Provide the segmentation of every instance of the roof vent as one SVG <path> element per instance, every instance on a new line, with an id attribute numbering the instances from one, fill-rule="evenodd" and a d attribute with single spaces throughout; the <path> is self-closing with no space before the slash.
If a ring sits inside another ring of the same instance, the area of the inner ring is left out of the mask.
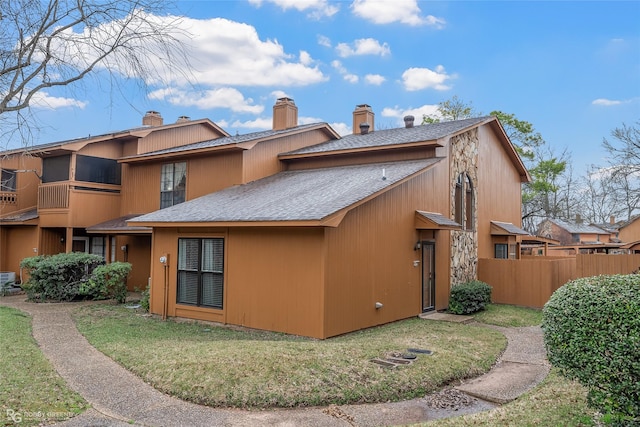
<path id="1" fill-rule="evenodd" d="M 189 116 L 183 116 L 185 115 L 178 117 L 176 123 L 182 123 L 191 121 Z"/>
<path id="2" fill-rule="evenodd" d="M 408 115 L 404 117 L 405 128 L 412 128 L 414 125 L 414 121 L 415 119 L 413 115 Z"/>
<path id="3" fill-rule="evenodd" d="M 362 123 L 361 122 L 359 126 L 360 130 L 360 134 L 364 135 L 368 133 L 369 131 L 370 126 L 369 123 L 365 122 Z"/>

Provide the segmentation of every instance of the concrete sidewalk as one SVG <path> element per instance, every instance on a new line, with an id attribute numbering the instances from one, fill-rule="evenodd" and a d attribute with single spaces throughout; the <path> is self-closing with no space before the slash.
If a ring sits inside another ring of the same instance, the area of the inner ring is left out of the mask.
<path id="1" fill-rule="evenodd" d="M 492 409 L 496 403 L 508 402 L 539 383 L 548 373 L 549 368 L 545 359 L 541 328 L 497 328 L 508 337 L 508 347 L 495 368 L 485 375 L 461 385 L 457 389 L 477 398 L 467 405 L 455 409 L 433 409 L 428 403 L 428 397 L 393 403 L 333 406 L 326 408 L 281 409 L 253 411 L 213 408 L 189 403 L 161 393 L 91 346 L 75 327 L 69 312 L 75 304 L 37 304 L 25 302 L 25 295 L 0 298 L 0 304 L 22 310 L 32 316 L 33 334 L 42 351 L 69 386 L 80 394 L 92 407 L 83 414 L 57 425 L 68 426 L 128 426 L 132 425 L 163 426 L 363 426 L 389 426 L 415 423 Z"/>

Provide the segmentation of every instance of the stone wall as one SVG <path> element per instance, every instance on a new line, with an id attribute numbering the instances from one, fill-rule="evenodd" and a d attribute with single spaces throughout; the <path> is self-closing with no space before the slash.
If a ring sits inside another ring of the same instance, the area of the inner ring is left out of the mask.
<path id="1" fill-rule="evenodd" d="M 451 262 L 450 283 L 453 285 L 477 279 L 478 249 L 477 218 L 477 183 L 478 147 L 479 143 L 477 127 L 467 132 L 450 139 L 449 143 L 451 179 L 451 212 L 455 213 L 455 193 L 457 177 L 465 171 L 471 180 L 473 189 L 473 200 L 472 231 L 451 231 Z"/>

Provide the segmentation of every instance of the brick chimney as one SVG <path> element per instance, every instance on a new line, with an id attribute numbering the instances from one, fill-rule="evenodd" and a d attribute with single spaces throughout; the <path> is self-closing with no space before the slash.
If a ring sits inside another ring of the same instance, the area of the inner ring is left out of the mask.
<path id="1" fill-rule="evenodd" d="M 374 114 L 370 106 L 366 104 L 361 104 L 356 106 L 356 108 L 353 113 L 353 134 L 361 134 L 361 123 L 368 123 L 369 125 L 368 132 L 374 132 Z"/>
<path id="2" fill-rule="evenodd" d="M 298 109 L 293 99 L 286 97 L 278 98 L 273 108 L 273 130 L 281 130 L 296 127 L 298 124 Z"/>
<path id="3" fill-rule="evenodd" d="M 147 111 L 145 115 L 142 120 L 142 124 L 145 126 L 159 126 L 163 125 L 163 119 L 160 113 L 156 111 Z"/>

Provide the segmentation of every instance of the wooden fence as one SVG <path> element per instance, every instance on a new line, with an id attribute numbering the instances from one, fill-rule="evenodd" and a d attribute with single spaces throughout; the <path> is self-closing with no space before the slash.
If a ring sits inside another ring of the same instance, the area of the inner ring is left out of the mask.
<path id="1" fill-rule="evenodd" d="M 480 259 L 478 265 L 478 279 L 492 286 L 492 299 L 494 303 L 510 304 L 528 307 L 542 308 L 554 291 L 569 281 L 581 277 L 616 274 L 628 274 L 640 268 L 640 254 L 626 255 L 581 254 L 574 257 L 565 258 L 549 257 L 531 257 L 518 260 L 488 259 Z"/>

